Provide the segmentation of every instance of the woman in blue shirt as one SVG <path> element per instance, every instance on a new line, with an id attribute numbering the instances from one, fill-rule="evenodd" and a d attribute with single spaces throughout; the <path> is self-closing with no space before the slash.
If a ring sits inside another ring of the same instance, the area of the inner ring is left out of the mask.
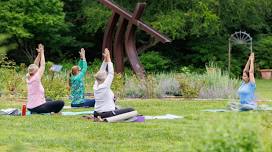
<path id="1" fill-rule="evenodd" d="M 243 71 L 242 80 L 243 80 L 241 85 L 238 90 L 238 92 L 240 100 L 240 110 L 243 111 L 254 110 L 258 107 L 257 106 L 255 99 L 256 98 L 254 94 L 256 89 L 256 87 L 254 75 L 254 53 L 251 53 L 251 54 Z"/>

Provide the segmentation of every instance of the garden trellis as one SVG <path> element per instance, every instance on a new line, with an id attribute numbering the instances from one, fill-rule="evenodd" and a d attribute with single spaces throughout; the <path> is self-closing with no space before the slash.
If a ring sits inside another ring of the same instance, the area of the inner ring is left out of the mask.
<path id="1" fill-rule="evenodd" d="M 230 74 L 231 62 L 231 54 L 232 46 L 237 45 L 245 45 L 250 51 L 252 54 L 252 38 L 249 34 L 245 32 L 239 31 L 240 32 L 236 32 L 231 35 L 229 39 L 229 43 L 228 58 L 228 71 Z"/>

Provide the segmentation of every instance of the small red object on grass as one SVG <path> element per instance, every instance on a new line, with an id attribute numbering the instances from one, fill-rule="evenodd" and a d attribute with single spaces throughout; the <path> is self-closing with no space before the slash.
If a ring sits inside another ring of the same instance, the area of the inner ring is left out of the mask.
<path id="1" fill-rule="evenodd" d="M 26 105 L 25 102 L 22 106 L 21 116 L 22 114 L 22 116 L 26 116 Z"/>

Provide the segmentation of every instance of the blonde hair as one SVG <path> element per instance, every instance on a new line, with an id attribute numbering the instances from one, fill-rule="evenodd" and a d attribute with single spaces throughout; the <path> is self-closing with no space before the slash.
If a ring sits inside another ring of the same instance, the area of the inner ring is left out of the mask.
<path id="1" fill-rule="evenodd" d="M 69 87 L 71 87 L 72 86 L 71 77 L 76 75 L 76 72 L 80 70 L 80 67 L 76 66 L 73 66 L 70 73 L 69 72 L 68 83 Z"/>
<path id="2" fill-rule="evenodd" d="M 100 84 L 104 82 L 107 77 L 107 72 L 105 71 L 98 71 L 95 75 L 95 79 L 97 80 L 98 84 Z"/>
<path id="3" fill-rule="evenodd" d="M 78 66 L 73 66 L 71 70 L 72 75 L 74 75 L 75 76 L 80 69 Z"/>
<path id="4" fill-rule="evenodd" d="M 26 78 L 30 78 L 30 76 L 34 75 L 37 71 L 39 68 L 36 64 L 32 64 L 28 66 L 28 72 L 26 76 L 28 77 Z"/>

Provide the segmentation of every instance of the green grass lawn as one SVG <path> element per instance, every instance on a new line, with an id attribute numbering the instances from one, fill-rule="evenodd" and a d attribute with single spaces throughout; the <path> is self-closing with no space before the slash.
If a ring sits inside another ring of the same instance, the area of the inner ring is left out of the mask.
<path id="1" fill-rule="evenodd" d="M 272 100 L 272 80 L 257 80 L 256 83 L 256 95 L 258 99 L 263 100 Z"/>
<path id="2" fill-rule="evenodd" d="M 140 114 L 147 115 L 153 115 L 172 114 L 184 116 L 184 119 L 170 120 L 148 120 L 143 123 L 97 123 L 87 120 L 82 119 L 81 116 L 39 115 L 33 115 L 25 117 L 17 116 L 0 116 L 0 151 L 60 151 L 130 151 L 182 151 L 186 152 L 195 151 L 204 151 L 208 152 L 215 151 L 227 152 L 232 151 L 247 152 L 251 151 L 264 152 L 272 151 L 272 111 L 263 112 L 261 111 L 241 112 L 211 113 L 200 111 L 204 109 L 215 108 L 224 108 L 227 103 L 226 101 L 194 101 L 178 99 L 176 100 L 161 99 L 143 100 L 123 100 L 118 103 L 123 107 L 134 107 Z M 272 99 L 271 91 L 272 81 L 257 80 L 257 96 L 263 99 Z M 0 97 L 0 108 L 21 107 L 22 102 L 3 101 Z M 93 110 L 91 109 L 76 109 L 75 111 Z M 271 104 L 267 102 L 259 104 Z"/>
<path id="3" fill-rule="evenodd" d="M 34 115 L 25 117 L 15 116 L 0 116 L 0 128 L 1 132 L 0 141 L 0 151 L 97 151 L 192 151 L 236 151 L 238 147 L 242 151 L 265 151 L 272 150 L 272 146 L 271 142 L 272 138 L 272 112 L 266 112 L 214 113 L 203 112 L 199 110 L 210 108 L 221 108 L 225 107 L 226 102 L 207 102 L 175 100 L 130 100 L 119 102 L 124 107 L 133 107 L 138 110 L 140 114 L 149 115 L 174 114 L 184 116 L 184 119 L 174 120 L 149 120 L 144 123 L 97 123 L 83 119 L 79 116 L 41 115 Z M 11 102 L 1 102 L 0 108 L 15 107 L 19 108 L 21 103 Z"/>

